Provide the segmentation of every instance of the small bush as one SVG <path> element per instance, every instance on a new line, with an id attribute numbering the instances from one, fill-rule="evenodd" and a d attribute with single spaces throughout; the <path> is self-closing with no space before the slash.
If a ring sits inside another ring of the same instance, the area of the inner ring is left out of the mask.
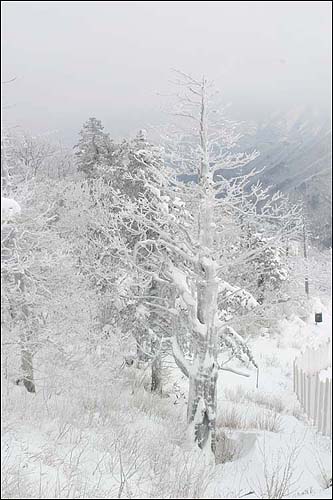
<path id="1" fill-rule="evenodd" d="M 239 403 L 243 401 L 246 396 L 246 392 L 244 388 L 242 386 L 238 385 L 235 389 L 231 389 L 227 388 L 224 390 L 224 394 L 227 400 L 231 401 L 235 403 Z"/>
<path id="2" fill-rule="evenodd" d="M 272 354 L 270 355 L 266 355 L 264 359 L 265 363 L 266 366 L 269 367 L 277 368 L 281 366 L 278 356 L 276 354 Z"/>
<path id="3" fill-rule="evenodd" d="M 245 424 L 244 419 L 241 414 L 239 410 L 234 406 L 228 407 L 223 409 L 220 413 L 217 419 L 217 427 L 229 429 L 242 429 L 247 428 L 243 425 Z"/>
<path id="4" fill-rule="evenodd" d="M 259 391 L 252 391 L 246 392 L 241 385 L 234 389 L 226 389 L 224 392 L 226 399 L 227 399 L 235 403 L 242 403 L 251 402 L 257 405 L 279 413 L 283 413 L 286 411 L 286 407 L 281 397 L 272 394 Z"/>
<path id="5" fill-rule="evenodd" d="M 223 464 L 227 462 L 230 462 L 238 458 L 239 454 L 239 450 L 235 442 L 228 438 L 224 431 L 218 430 L 216 438 L 216 452 L 215 454 L 216 464 Z"/>
<path id="6" fill-rule="evenodd" d="M 295 478 L 296 467 L 295 465 L 301 450 L 302 442 L 297 442 L 291 443 L 288 450 L 279 450 L 276 456 L 266 449 L 265 440 L 263 446 L 258 446 L 262 461 L 263 467 L 263 477 L 257 479 L 256 484 L 250 485 L 257 498 L 266 499 L 282 499 L 286 497 L 291 498 L 294 493 L 293 489 L 296 485 L 300 477 Z"/>
<path id="7" fill-rule="evenodd" d="M 249 415 L 248 412 L 242 414 L 242 408 L 238 408 L 235 406 L 225 408 L 220 413 L 217 419 L 217 428 L 237 430 L 243 430 L 254 429 L 263 430 L 271 432 L 281 432 L 281 417 L 277 412 L 266 409 L 258 411 L 255 411 L 253 415 Z"/>
<path id="8" fill-rule="evenodd" d="M 277 433 L 281 431 L 281 416 L 273 411 L 266 410 L 261 412 L 257 414 L 253 421 L 254 427 L 261 430 L 265 430 L 271 432 L 275 432 Z"/>

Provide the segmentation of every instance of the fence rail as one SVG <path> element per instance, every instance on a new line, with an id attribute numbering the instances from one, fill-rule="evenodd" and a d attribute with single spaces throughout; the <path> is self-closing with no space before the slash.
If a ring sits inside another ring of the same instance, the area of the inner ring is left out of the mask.
<path id="1" fill-rule="evenodd" d="M 294 360 L 293 373 L 293 378 L 294 390 L 303 409 L 312 422 L 324 436 L 332 436 L 332 380 L 327 375 L 327 379 L 320 376 L 320 371 L 327 369 L 331 364 L 331 349 L 330 340 L 316 349 L 307 349 L 304 353 Z"/>

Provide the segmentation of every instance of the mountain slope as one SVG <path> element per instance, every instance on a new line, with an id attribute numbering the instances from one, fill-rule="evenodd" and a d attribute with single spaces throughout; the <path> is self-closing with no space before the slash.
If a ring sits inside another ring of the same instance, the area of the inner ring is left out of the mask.
<path id="1" fill-rule="evenodd" d="M 319 114 L 307 109 L 293 111 L 286 115 L 276 114 L 265 122 L 256 126 L 252 132 L 244 135 L 241 141 L 240 147 L 247 150 L 255 148 L 260 152 L 260 156 L 248 165 L 246 170 L 255 169 L 262 172 L 257 175 L 255 180 L 259 179 L 267 186 L 271 186 L 273 191 L 279 190 L 290 195 L 292 200 L 304 200 L 312 235 L 326 246 L 331 246 L 331 184 L 332 176 L 331 155 L 331 132 L 330 123 L 328 119 Z"/>

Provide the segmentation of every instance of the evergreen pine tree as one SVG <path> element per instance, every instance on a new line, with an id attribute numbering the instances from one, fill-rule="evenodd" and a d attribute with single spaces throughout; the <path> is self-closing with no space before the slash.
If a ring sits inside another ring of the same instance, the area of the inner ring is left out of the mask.
<path id="1" fill-rule="evenodd" d="M 85 122 L 80 132 L 80 139 L 77 145 L 74 146 L 78 171 L 83 172 L 87 178 L 91 178 L 96 177 L 97 173 L 98 167 L 110 161 L 114 148 L 113 144 L 108 134 L 104 132 L 104 128 L 100 120 L 92 117 Z"/>

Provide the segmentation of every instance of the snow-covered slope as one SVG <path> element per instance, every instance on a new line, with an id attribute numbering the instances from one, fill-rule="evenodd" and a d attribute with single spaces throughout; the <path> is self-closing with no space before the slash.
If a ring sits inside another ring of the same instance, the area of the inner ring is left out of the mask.
<path id="1" fill-rule="evenodd" d="M 260 152 L 260 156 L 247 166 L 247 170 L 254 168 L 258 171 L 264 169 L 258 176 L 264 184 L 272 186 L 272 190 L 280 190 L 291 195 L 292 199 L 301 199 L 305 200 L 309 217 L 311 221 L 311 229 L 314 236 L 318 237 L 324 245 L 331 246 L 331 180 L 332 176 L 331 157 L 331 127 L 329 119 L 315 110 L 304 108 L 299 108 L 286 113 L 276 113 L 267 120 L 257 125 L 248 133 L 243 136 L 240 145 L 241 149 L 256 149 Z"/>

